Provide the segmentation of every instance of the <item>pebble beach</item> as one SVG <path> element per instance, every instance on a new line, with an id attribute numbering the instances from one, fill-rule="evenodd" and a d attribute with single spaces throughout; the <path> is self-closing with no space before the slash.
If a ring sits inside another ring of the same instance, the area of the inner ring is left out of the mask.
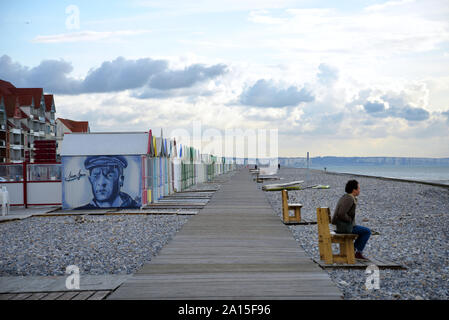
<path id="1" fill-rule="evenodd" d="M 281 180 L 266 182 L 265 184 L 304 180 L 303 186 L 322 185 L 329 185 L 329 189 L 289 190 L 289 202 L 302 203 L 301 216 L 308 221 L 316 221 L 316 207 L 329 207 L 333 212 L 339 198 L 345 193 L 344 188 L 348 180 L 355 179 L 359 182 L 361 189 L 356 212 L 356 223 L 369 228 L 377 234 L 371 236 L 364 251 L 364 256 L 382 258 L 404 265 L 407 270 L 396 270 L 380 269 L 380 288 L 368 290 L 365 286 L 367 275 L 364 270 L 350 269 L 326 269 L 331 278 L 344 294 L 344 299 L 377 299 L 448 300 L 449 294 L 449 189 L 417 183 L 396 181 L 346 174 L 327 173 L 323 171 L 291 168 L 281 168 L 277 175 Z M 313 225 L 294 225 L 289 227 L 295 239 L 311 258 L 319 259 L 317 224 Z M 281 192 L 265 192 L 267 198 L 277 215 L 281 216 Z"/>
<path id="2" fill-rule="evenodd" d="M 81 216 L 33 217 L 27 219 L 0 224 L 0 276 L 52 276 L 65 275 L 66 267 L 70 265 L 78 266 L 81 274 L 95 275 L 110 274 L 130 274 L 135 272 L 147 262 L 151 260 L 188 220 L 189 216 L 169 215 L 126 215 L 106 216 L 87 215 Z"/>
<path id="3" fill-rule="evenodd" d="M 449 296 L 449 223 L 447 219 L 449 214 L 449 189 L 417 183 L 403 182 L 303 169 L 281 168 L 277 175 L 281 180 L 266 182 L 265 184 L 304 180 L 303 186 L 329 185 L 330 189 L 289 190 L 289 201 L 303 203 L 302 216 L 307 221 L 316 221 L 316 207 L 329 207 L 333 211 L 340 196 L 344 194 L 344 186 L 349 179 L 359 180 L 361 190 L 356 215 L 356 223 L 370 228 L 377 234 L 371 236 L 363 253 L 368 257 L 383 258 L 406 266 L 406 270 L 380 270 L 380 288 L 369 290 L 365 287 L 367 276 L 365 270 L 349 269 L 329 269 L 325 270 L 344 295 L 344 299 L 378 299 L 447 300 Z M 106 216 L 89 215 L 79 216 L 35 217 L 0 224 L 0 276 L 52 276 L 65 275 L 65 268 L 70 265 L 78 265 L 81 274 L 97 275 L 106 274 L 132 274 L 153 258 L 176 234 L 191 216 L 175 215 L 123 215 Z M 319 259 L 317 224 L 289 226 L 293 237 L 311 258 Z M 281 192 L 264 192 L 276 215 L 281 216 Z M 218 183 L 194 187 L 200 190 L 220 187 Z"/>

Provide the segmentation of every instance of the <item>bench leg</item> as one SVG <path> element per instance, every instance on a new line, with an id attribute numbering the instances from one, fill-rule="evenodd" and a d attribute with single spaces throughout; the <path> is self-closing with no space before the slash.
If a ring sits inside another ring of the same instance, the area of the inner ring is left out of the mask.
<path id="1" fill-rule="evenodd" d="M 320 260 L 324 260 L 326 264 L 331 264 L 334 262 L 333 259 L 332 247 L 331 245 L 330 238 L 327 238 L 319 235 L 319 244 Z"/>
<path id="2" fill-rule="evenodd" d="M 345 241 L 340 243 L 340 254 L 345 256 L 346 260 L 346 263 L 351 264 L 355 264 L 354 246 L 354 242 L 350 239 L 345 239 Z"/>
<path id="3" fill-rule="evenodd" d="M 283 222 L 285 223 L 289 223 L 289 212 L 288 210 L 284 210 L 283 208 Z"/>
<path id="4" fill-rule="evenodd" d="M 299 223 L 301 222 L 301 208 L 297 207 L 294 210 L 294 222 Z"/>

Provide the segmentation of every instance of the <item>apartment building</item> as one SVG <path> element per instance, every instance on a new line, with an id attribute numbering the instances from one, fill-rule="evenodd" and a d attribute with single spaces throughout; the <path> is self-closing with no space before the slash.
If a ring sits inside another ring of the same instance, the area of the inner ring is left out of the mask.
<path id="1" fill-rule="evenodd" d="M 53 95 L 49 94 L 44 94 L 43 88 L 17 88 L 9 82 L 0 80 L 0 163 L 19 163 L 25 161 L 34 162 L 34 143 L 38 140 L 56 140 L 56 126 L 55 115 L 56 109 Z"/>

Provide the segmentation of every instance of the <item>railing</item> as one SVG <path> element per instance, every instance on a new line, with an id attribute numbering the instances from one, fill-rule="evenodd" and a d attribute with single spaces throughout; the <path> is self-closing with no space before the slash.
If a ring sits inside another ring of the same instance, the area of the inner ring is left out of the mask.
<path id="1" fill-rule="evenodd" d="M 61 174 L 61 163 L 30 164 L 32 163 L 14 163 L 0 164 L 0 186 L 6 186 L 10 197 L 10 202 L 12 206 L 50 205 L 61 205 L 62 201 Z"/>

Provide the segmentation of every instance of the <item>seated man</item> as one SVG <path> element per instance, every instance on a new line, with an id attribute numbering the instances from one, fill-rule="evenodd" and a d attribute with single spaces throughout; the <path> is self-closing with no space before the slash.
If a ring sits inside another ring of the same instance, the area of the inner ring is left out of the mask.
<path id="1" fill-rule="evenodd" d="M 361 226 L 355 224 L 355 213 L 357 202 L 357 197 L 360 193 L 360 186 L 356 180 L 351 180 L 347 182 L 345 189 L 346 194 L 341 197 L 338 202 L 331 222 L 332 224 L 336 225 L 336 233 L 350 233 L 357 234 L 358 236 L 354 243 L 354 248 L 356 249 L 355 258 L 363 260 L 369 260 L 363 256 L 362 252 L 371 234 L 371 229 Z"/>

